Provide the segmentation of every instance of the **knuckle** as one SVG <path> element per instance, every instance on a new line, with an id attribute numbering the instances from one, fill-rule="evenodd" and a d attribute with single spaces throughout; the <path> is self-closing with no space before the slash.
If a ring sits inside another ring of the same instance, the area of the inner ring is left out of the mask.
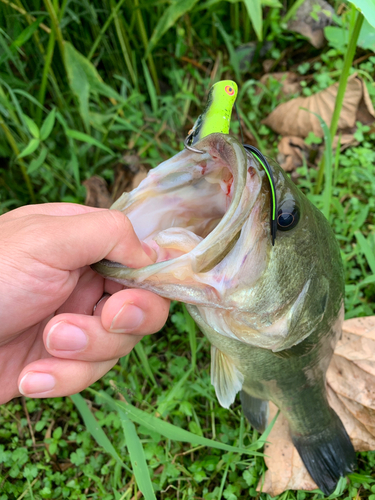
<path id="1" fill-rule="evenodd" d="M 108 210 L 106 213 L 106 217 L 108 222 L 115 232 L 119 232 L 129 234 L 132 230 L 132 226 L 129 220 L 126 215 L 121 212 L 117 210 Z"/>

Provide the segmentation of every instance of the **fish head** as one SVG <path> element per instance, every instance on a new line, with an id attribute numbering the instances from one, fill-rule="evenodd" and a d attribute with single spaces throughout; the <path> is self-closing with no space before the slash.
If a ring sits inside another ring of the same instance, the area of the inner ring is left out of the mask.
<path id="1" fill-rule="evenodd" d="M 200 319 L 221 335 L 232 337 L 249 344 L 278 351 L 291 346 L 307 337 L 322 320 L 328 308 L 338 310 L 337 304 L 342 301 L 342 289 L 339 251 L 327 221 L 317 209 L 313 206 L 276 163 L 271 165 L 278 208 L 278 228 L 276 242 L 272 245 L 270 203 L 272 194 L 269 180 L 261 163 L 234 138 L 226 134 L 215 133 L 207 136 L 195 145 L 202 153 L 185 150 L 154 168 L 135 190 L 123 194 L 111 208 L 121 210 L 130 220 L 138 237 L 155 250 L 157 257 L 155 264 L 139 269 L 132 269 L 111 261 L 102 261 L 92 266 L 100 274 L 128 286 L 147 289 L 165 297 L 194 305 Z"/>

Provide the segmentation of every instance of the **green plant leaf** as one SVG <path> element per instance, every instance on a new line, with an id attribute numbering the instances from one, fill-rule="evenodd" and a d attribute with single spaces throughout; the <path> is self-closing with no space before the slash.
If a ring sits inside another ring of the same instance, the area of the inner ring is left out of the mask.
<path id="1" fill-rule="evenodd" d="M 356 230 L 355 235 L 358 243 L 362 253 L 364 254 L 367 260 L 369 266 L 373 274 L 375 274 L 375 255 L 369 244 L 368 240 L 364 237 L 362 233 Z"/>
<path id="2" fill-rule="evenodd" d="M 129 470 L 122 460 L 104 432 L 91 412 L 88 406 L 83 397 L 79 394 L 75 394 L 70 396 L 70 397 L 76 406 L 81 415 L 87 429 L 96 441 L 109 455 L 113 457 L 116 462 L 126 469 Z"/>
<path id="3" fill-rule="evenodd" d="M 152 34 L 145 56 L 146 59 L 160 39 L 171 27 L 175 25 L 176 21 L 183 15 L 188 12 L 194 7 L 198 0 L 177 0 L 172 3 L 167 9 L 165 9 L 156 26 Z"/>
<path id="4" fill-rule="evenodd" d="M 85 57 L 75 49 L 71 43 L 65 41 L 65 59 L 68 78 L 71 89 L 78 99 L 79 103 L 81 117 L 84 121 L 86 130 L 89 130 L 89 98 L 90 92 L 96 92 L 109 98 L 123 102 L 122 96 L 109 86 L 103 82 L 94 65 Z"/>
<path id="5" fill-rule="evenodd" d="M 115 156 L 115 153 L 109 148 L 101 143 L 100 142 L 89 135 L 82 132 L 76 130 L 68 129 L 66 132 L 67 136 L 74 139 L 90 144 L 99 148 L 105 151 L 114 156 Z"/>
<path id="6" fill-rule="evenodd" d="M 12 43 L 9 48 L 10 53 L 15 53 L 18 48 L 25 44 L 37 29 L 44 19 L 43 15 L 37 19 L 30 25 L 23 30 L 20 34 Z M 9 58 L 9 54 L 5 53 L 0 59 L 0 66 L 4 62 Z"/>
<path id="7" fill-rule="evenodd" d="M 32 160 L 27 169 L 27 173 L 30 174 L 38 170 L 45 160 L 48 152 L 47 148 L 43 147 L 37 159 L 33 160 Z"/>
<path id="8" fill-rule="evenodd" d="M 34 138 L 33 140 L 32 138 L 28 144 L 18 156 L 18 158 L 22 158 L 31 154 L 37 149 L 40 143 L 39 139 Z"/>
<path id="9" fill-rule="evenodd" d="M 256 34 L 259 41 L 263 41 L 263 30 L 262 9 L 261 0 L 243 0 L 244 2 L 250 19 Z"/>
<path id="10" fill-rule="evenodd" d="M 155 432 L 172 440 L 187 442 L 196 445 L 206 446 L 226 451 L 257 456 L 264 456 L 260 453 L 254 451 L 258 446 L 257 441 L 247 448 L 243 448 L 227 445 L 221 442 L 202 437 L 178 427 L 137 408 L 129 403 L 124 402 L 113 399 L 107 394 L 102 391 L 99 392 L 89 389 L 94 394 L 101 398 L 113 408 L 124 411 L 127 416 L 133 421 L 139 424 L 153 432 Z"/>
<path id="11" fill-rule="evenodd" d="M 375 27 L 375 0 L 350 0 L 352 4 L 356 6 L 358 10 L 362 13 L 366 20 L 374 27 Z"/>
<path id="12" fill-rule="evenodd" d="M 56 114 L 56 108 L 53 108 L 44 121 L 41 127 L 40 132 L 40 137 L 41 141 L 43 141 L 47 139 L 51 133 L 54 126 Z"/>
<path id="13" fill-rule="evenodd" d="M 157 95 L 157 93 L 153 82 L 148 68 L 146 63 L 142 58 L 142 64 L 148 90 L 151 102 L 153 112 L 156 114 L 158 110 Z"/>
<path id="14" fill-rule="evenodd" d="M 146 500 L 156 500 L 156 499 L 146 460 L 142 444 L 139 438 L 133 422 L 131 422 L 125 413 L 121 411 L 118 411 L 122 421 L 122 425 L 125 436 L 126 444 L 128 449 L 133 471 L 137 484 L 145 499 Z"/>
<path id="15" fill-rule="evenodd" d="M 24 114 L 23 113 L 23 117 L 28 128 L 31 134 L 32 134 L 34 138 L 39 139 L 40 136 L 40 132 L 38 127 L 34 121 L 28 116 Z"/>

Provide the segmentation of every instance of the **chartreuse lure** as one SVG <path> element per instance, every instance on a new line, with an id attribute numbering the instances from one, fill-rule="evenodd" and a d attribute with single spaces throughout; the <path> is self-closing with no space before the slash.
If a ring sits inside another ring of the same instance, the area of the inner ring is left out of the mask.
<path id="1" fill-rule="evenodd" d="M 212 86 L 209 92 L 206 106 L 203 112 L 198 118 L 189 133 L 184 142 L 185 147 L 193 152 L 202 153 L 204 152 L 192 146 L 205 137 L 213 133 L 218 133 L 229 134 L 231 116 L 233 107 L 238 94 L 238 88 L 236 82 L 229 80 L 224 80 L 218 82 Z M 243 144 L 244 148 L 256 157 L 266 172 L 270 184 L 271 192 L 270 200 L 271 210 L 271 232 L 272 244 L 274 245 L 277 229 L 277 221 L 276 217 L 277 211 L 277 204 L 275 184 L 271 168 L 268 162 L 261 152 L 253 146 Z"/>

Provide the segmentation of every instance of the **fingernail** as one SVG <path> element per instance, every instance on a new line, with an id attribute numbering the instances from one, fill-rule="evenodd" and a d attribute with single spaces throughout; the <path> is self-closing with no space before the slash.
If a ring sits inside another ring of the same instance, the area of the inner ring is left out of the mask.
<path id="1" fill-rule="evenodd" d="M 54 388 L 56 384 L 56 380 L 52 375 L 44 373 L 34 372 L 29 372 L 22 378 L 19 384 L 19 390 L 22 395 L 27 396 L 39 395 L 50 391 Z"/>
<path id="2" fill-rule="evenodd" d="M 110 331 L 116 333 L 125 333 L 129 331 L 133 330 L 140 326 L 143 321 L 145 316 L 143 311 L 138 307 L 128 303 L 126 303 L 115 316 L 110 327 Z"/>
<path id="3" fill-rule="evenodd" d="M 46 344 L 47 348 L 52 350 L 71 351 L 78 351 L 83 349 L 87 346 L 88 340 L 86 334 L 79 328 L 71 324 L 61 321 L 52 326 L 47 335 Z"/>

